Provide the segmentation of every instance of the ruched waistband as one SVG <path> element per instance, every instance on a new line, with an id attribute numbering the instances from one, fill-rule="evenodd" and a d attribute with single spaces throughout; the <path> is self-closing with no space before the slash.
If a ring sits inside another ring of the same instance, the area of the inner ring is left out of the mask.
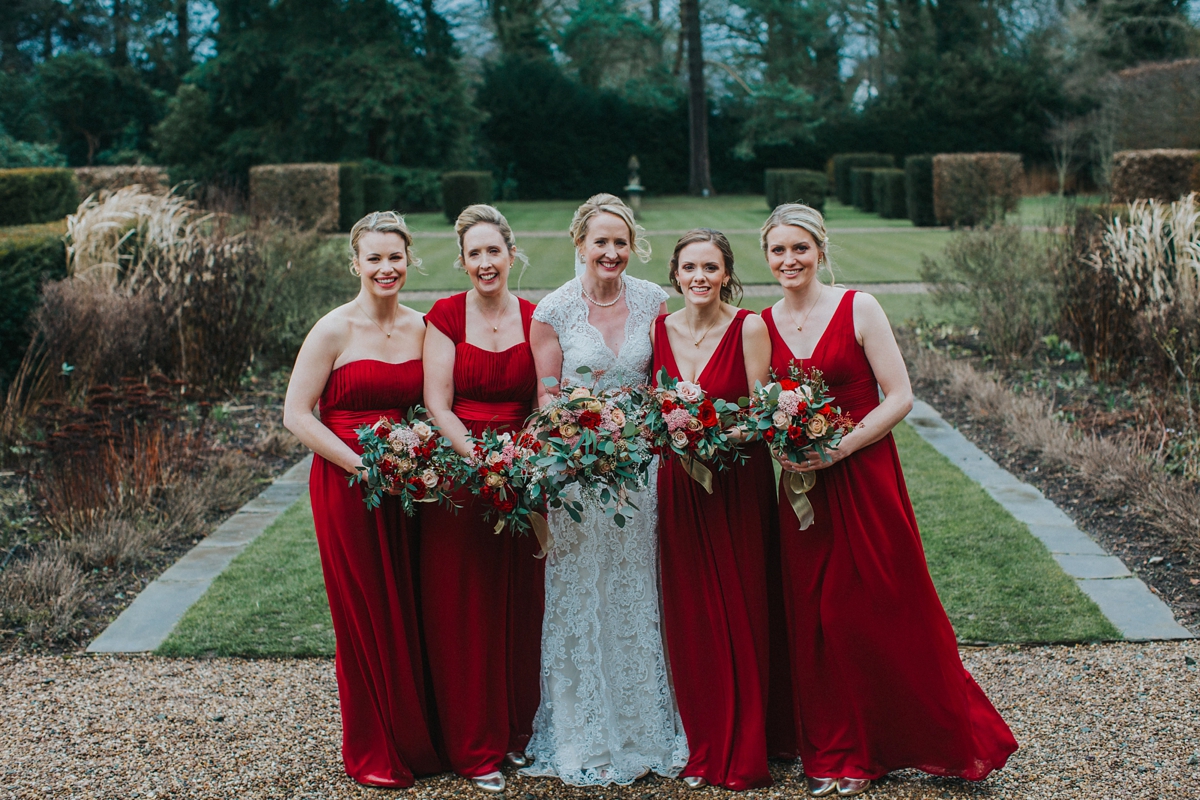
<path id="1" fill-rule="evenodd" d="M 381 418 L 396 420 L 403 419 L 406 412 L 402 409 L 369 410 L 365 411 L 331 409 L 321 411 L 321 422 L 340 438 L 352 441 L 357 441 L 356 429 L 374 424 Z"/>
<path id="2" fill-rule="evenodd" d="M 493 422 L 497 421 L 512 422 L 524 422 L 531 412 L 531 404 L 526 402 L 509 401 L 505 402 L 490 402 L 478 401 L 465 398 L 456 398 L 453 404 L 452 410 L 459 419 L 481 422 Z"/>

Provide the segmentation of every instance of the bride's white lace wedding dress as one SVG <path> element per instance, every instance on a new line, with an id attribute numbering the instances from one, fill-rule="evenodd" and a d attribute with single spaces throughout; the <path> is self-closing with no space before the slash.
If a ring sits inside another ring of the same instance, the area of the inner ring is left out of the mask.
<path id="1" fill-rule="evenodd" d="M 658 582 L 656 471 L 652 468 L 647 489 L 631 497 L 638 509 L 621 529 L 598 506 L 585 504 L 582 523 L 575 523 L 564 511 L 552 512 L 548 519 L 555 539 L 546 563 L 546 599 L 542 638 L 541 699 L 527 753 L 535 759 L 521 774 L 556 777 L 572 785 L 630 784 L 648 769 L 674 778 L 688 762 L 688 748 L 669 680 L 662 634 Z M 583 364 L 599 375 L 598 388 L 646 383 L 652 355 L 650 329 L 667 294 L 654 283 L 626 276 L 625 299 L 629 312 L 621 351 L 615 355 L 590 321 L 578 277 L 540 301 L 533 317 L 554 327 L 563 352 L 562 377 L 569 380 Z"/>

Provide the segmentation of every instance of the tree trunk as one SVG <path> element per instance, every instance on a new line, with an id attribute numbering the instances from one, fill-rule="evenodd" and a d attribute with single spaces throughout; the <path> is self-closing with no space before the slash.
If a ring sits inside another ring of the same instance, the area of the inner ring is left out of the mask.
<path id="1" fill-rule="evenodd" d="M 189 0 L 175 0 L 175 15 L 177 23 L 177 33 L 175 43 L 175 52 L 176 68 L 179 78 L 188 72 L 193 66 L 190 40 Z"/>
<path id="2" fill-rule="evenodd" d="M 114 66 L 120 67 L 129 65 L 128 46 L 128 10 L 126 0 L 112 0 L 113 51 L 112 55 Z"/>
<path id="3" fill-rule="evenodd" d="M 690 161 L 689 194 L 708 196 L 713 194 L 709 161 L 707 103 L 705 87 L 699 0 L 682 0 L 682 13 L 687 33 L 689 134 L 690 144 Z"/>

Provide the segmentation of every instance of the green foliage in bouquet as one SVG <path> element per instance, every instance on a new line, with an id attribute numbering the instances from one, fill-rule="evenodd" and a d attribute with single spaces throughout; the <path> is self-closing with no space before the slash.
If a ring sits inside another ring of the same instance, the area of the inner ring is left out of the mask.
<path id="1" fill-rule="evenodd" d="M 438 428 L 425 420 L 426 409 L 418 405 L 410 408 L 403 421 L 396 421 L 381 417 L 376 423 L 356 430 L 363 453 L 361 470 L 349 478 L 349 485 L 365 484 L 364 502 L 370 510 L 380 507 L 384 493 L 391 493 L 399 497 L 404 511 L 409 517 L 415 513 L 415 502 L 436 502 L 449 506 L 455 506 L 450 496 L 463 477 L 463 462 L 446 438 L 440 436 Z"/>

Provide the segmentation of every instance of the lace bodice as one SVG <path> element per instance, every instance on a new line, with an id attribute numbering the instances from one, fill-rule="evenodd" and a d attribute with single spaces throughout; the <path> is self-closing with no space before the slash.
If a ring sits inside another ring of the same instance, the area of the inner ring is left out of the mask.
<path id="1" fill-rule="evenodd" d="M 588 366 L 598 375 L 597 388 L 603 389 L 615 386 L 648 383 L 652 350 L 650 330 L 667 295 L 661 287 L 648 281 L 625 275 L 625 300 L 629 313 L 625 328 L 625 339 L 618 354 L 613 353 L 598 330 L 590 322 L 588 305 L 582 294 L 582 287 L 579 278 L 571 280 L 539 302 L 534 312 L 534 319 L 552 326 L 556 331 L 563 354 L 562 374 L 565 380 L 574 377 L 579 366 Z"/>

